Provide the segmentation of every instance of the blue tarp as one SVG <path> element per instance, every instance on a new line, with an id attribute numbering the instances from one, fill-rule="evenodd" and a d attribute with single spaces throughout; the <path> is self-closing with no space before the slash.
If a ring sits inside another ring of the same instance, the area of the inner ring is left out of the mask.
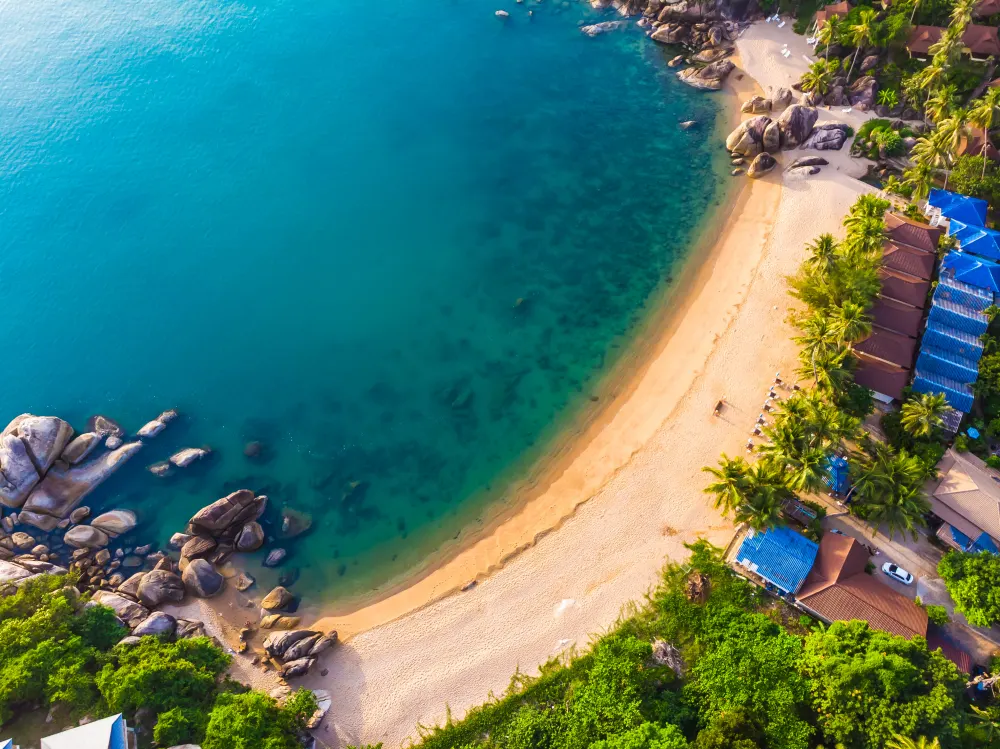
<path id="1" fill-rule="evenodd" d="M 824 465 L 826 472 L 825 483 L 833 491 L 845 495 L 849 487 L 849 468 L 847 460 L 841 456 L 833 455 L 829 455 L 826 459 Z"/>
<path id="2" fill-rule="evenodd" d="M 940 189 L 931 189 L 927 203 L 935 208 L 940 209 L 942 216 L 974 226 L 984 226 L 986 221 L 988 205 L 985 200 L 975 198 Z"/>
<path id="3" fill-rule="evenodd" d="M 986 551 L 996 554 L 1000 552 L 996 545 L 988 534 L 984 532 L 974 541 L 969 537 L 952 526 L 949 525 L 950 532 L 953 540 L 965 551 L 975 553 Z"/>
<path id="4" fill-rule="evenodd" d="M 796 593 L 811 569 L 818 551 L 818 545 L 795 531 L 783 526 L 768 529 L 764 532 L 749 530 L 746 535 L 735 558 L 738 563 L 786 593 Z"/>
<path id="5" fill-rule="evenodd" d="M 977 360 L 981 357 L 983 349 L 983 342 L 977 337 L 953 327 L 930 321 L 927 326 L 922 339 L 922 346 L 932 346 L 946 350 L 965 357 Z"/>
<path id="6" fill-rule="evenodd" d="M 957 251 L 952 251 L 947 254 L 942 262 L 942 274 L 947 272 L 955 279 L 963 283 L 986 290 L 994 294 L 1000 293 L 1000 265 L 980 257 Z"/>
<path id="7" fill-rule="evenodd" d="M 918 357 L 912 390 L 919 393 L 943 393 L 952 408 L 963 413 L 967 413 L 971 410 L 974 398 L 968 385 L 937 374 L 933 372 L 922 370 L 921 361 Z"/>
<path id="8" fill-rule="evenodd" d="M 942 275 L 934 292 L 933 297 L 934 301 L 940 299 L 952 302 L 981 312 L 986 310 L 993 302 L 993 295 L 990 291 L 963 283 L 948 275 Z"/>

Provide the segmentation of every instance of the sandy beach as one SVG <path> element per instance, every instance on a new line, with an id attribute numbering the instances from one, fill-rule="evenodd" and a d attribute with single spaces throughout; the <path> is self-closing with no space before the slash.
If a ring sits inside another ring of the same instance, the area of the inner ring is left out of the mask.
<path id="1" fill-rule="evenodd" d="M 851 159 L 845 150 L 820 154 L 831 162 L 818 175 L 784 174 L 781 168 L 798 156 L 819 154 L 808 150 L 782 153 L 777 170 L 745 187 L 726 216 L 713 246 L 706 246 L 689 274 L 690 291 L 681 299 L 648 363 L 598 431 L 590 430 L 561 472 L 513 517 L 405 590 L 349 615 L 319 619 L 312 628 L 337 629 L 348 641 L 323 660 L 329 675 L 311 674 L 302 685 L 331 690 L 334 707 L 316 736 L 331 747 L 380 742 L 391 749 L 418 737 L 418 725 L 434 725 L 504 691 L 516 669 L 533 674 L 541 663 L 574 647 L 581 648 L 616 620 L 627 603 L 640 599 L 655 582 L 665 559 L 684 559 L 684 544 L 702 536 L 723 547 L 732 539 L 732 525 L 711 507 L 702 466 L 716 463 L 720 452 L 740 455 L 776 372 L 792 379 L 796 354 L 785 319 L 789 303 L 784 279 L 803 259 L 805 244 L 823 231 L 842 236 L 841 219 L 856 196 L 870 188 L 857 180 L 867 163 Z M 743 99 L 756 83 L 765 96 L 798 80 L 813 50 L 786 25 L 755 24 L 738 41 L 739 65 L 746 76 L 733 82 Z M 857 128 L 867 114 L 820 110 L 820 122 L 843 121 Z M 266 687 L 266 675 L 243 664 L 236 675 Z M 221 604 L 230 622 L 241 618 L 239 601 L 229 597 Z M 719 418 L 711 414 L 722 397 L 728 404 Z M 458 592 L 471 579 L 479 582 L 468 591 Z M 779 54 L 785 43 L 792 53 L 787 59 Z"/>

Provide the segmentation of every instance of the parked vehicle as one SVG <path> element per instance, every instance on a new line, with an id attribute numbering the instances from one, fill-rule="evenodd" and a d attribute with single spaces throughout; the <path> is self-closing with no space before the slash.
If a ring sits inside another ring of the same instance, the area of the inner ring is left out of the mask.
<path id="1" fill-rule="evenodd" d="M 912 574 L 892 563 L 886 562 L 882 567 L 883 573 L 895 580 L 903 584 L 908 585 L 912 584 L 914 578 Z"/>

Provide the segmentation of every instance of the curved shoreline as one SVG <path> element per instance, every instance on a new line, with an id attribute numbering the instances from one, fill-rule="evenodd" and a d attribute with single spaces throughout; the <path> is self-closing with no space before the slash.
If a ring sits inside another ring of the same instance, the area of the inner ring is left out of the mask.
<path id="1" fill-rule="evenodd" d="M 591 635 L 613 624 L 623 608 L 654 585 L 663 559 L 682 560 L 687 554 L 684 544 L 700 536 L 724 546 L 732 536 L 732 525 L 719 516 L 702 493 L 705 482 L 701 467 L 716 461 L 720 451 L 739 454 L 776 370 L 791 373 L 797 354 L 785 316 L 788 303 L 784 279 L 804 256 L 804 244 L 820 232 L 841 233 L 840 220 L 852 201 L 869 187 L 850 176 L 864 169 L 845 152 L 825 152 L 830 164 L 814 177 L 775 171 L 745 186 L 710 254 L 692 272 L 696 278 L 650 362 L 609 420 L 544 492 L 513 518 L 408 589 L 347 616 L 321 618 L 314 626 L 353 635 L 349 643 L 334 650 L 324 664 L 329 674 L 311 673 L 301 685 L 330 690 L 335 706 L 318 735 L 329 746 L 383 742 L 390 748 L 416 739 L 420 725 L 434 725 L 502 692 L 517 669 L 532 673 L 549 658 L 586 646 Z M 757 23 L 737 42 L 747 86 L 754 77 L 765 95 L 797 78 L 811 49 L 788 29 Z M 261 683 L 274 676 L 243 665 L 237 675 Z M 226 618 L 240 616 L 240 601 L 217 602 Z M 447 594 L 480 573 L 481 583 L 463 594 Z M 713 406 L 724 395 L 727 405 L 720 418 L 712 417 Z M 835 116 L 856 126 L 866 115 Z M 787 59 L 778 54 L 783 43 L 794 53 Z M 834 114 L 821 109 L 820 121 L 830 121 Z"/>

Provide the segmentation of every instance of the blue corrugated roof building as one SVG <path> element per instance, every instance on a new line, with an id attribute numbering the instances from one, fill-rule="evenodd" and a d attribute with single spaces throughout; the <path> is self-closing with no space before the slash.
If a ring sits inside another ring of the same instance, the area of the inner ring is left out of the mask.
<path id="1" fill-rule="evenodd" d="M 752 572 L 785 593 L 793 594 L 797 592 L 811 569 L 818 551 L 818 545 L 800 534 L 783 526 L 761 531 L 749 530 L 735 557 L 736 563 Z"/>
<path id="2" fill-rule="evenodd" d="M 824 462 L 824 466 L 826 473 L 824 481 L 829 488 L 833 491 L 841 494 L 845 494 L 849 487 L 849 466 L 846 459 L 834 454 L 827 456 Z"/>
<path id="3" fill-rule="evenodd" d="M 926 369 L 922 351 L 915 369 L 915 375 L 912 386 L 912 390 L 919 393 L 943 393 L 949 405 L 954 409 L 963 413 L 968 413 L 971 409 L 974 397 L 969 384 L 960 382 L 940 375 Z"/>
<path id="4" fill-rule="evenodd" d="M 946 254 L 942 262 L 942 277 L 947 274 L 952 278 L 965 284 L 987 290 L 993 294 L 1000 293 L 1000 265 L 986 259 L 962 252 L 953 251 Z"/>
<path id="5" fill-rule="evenodd" d="M 978 361 L 982 354 L 983 344 L 980 338 L 951 327 L 933 322 L 929 322 L 923 336 L 922 345 L 940 348 Z"/>
<path id="6" fill-rule="evenodd" d="M 994 301 L 992 293 L 979 287 L 963 283 L 954 278 L 950 273 L 940 277 L 933 296 L 934 300 L 941 299 L 957 303 L 981 312 L 986 310 Z"/>
<path id="7" fill-rule="evenodd" d="M 957 220 L 952 220 L 949 225 L 948 234 L 956 239 L 962 252 L 966 252 L 994 260 L 1000 260 L 1000 232 L 981 226 L 971 226 Z"/>
<path id="8" fill-rule="evenodd" d="M 979 337 L 986 332 L 988 325 L 988 320 L 985 314 L 969 307 L 941 298 L 935 297 L 928 316 L 928 321 L 940 325 L 957 329 L 975 337 Z"/>
<path id="9" fill-rule="evenodd" d="M 970 537 L 966 535 L 952 526 L 948 526 L 953 540 L 967 552 L 976 553 L 986 551 L 997 555 L 1000 551 L 990 536 L 985 531 L 973 541 Z"/>
<path id="10" fill-rule="evenodd" d="M 939 211 L 941 215 L 949 219 L 957 220 L 971 226 L 984 226 L 987 215 L 988 205 L 985 200 L 962 195 L 945 190 L 937 189 L 932 189 L 927 200 L 928 205 Z"/>

